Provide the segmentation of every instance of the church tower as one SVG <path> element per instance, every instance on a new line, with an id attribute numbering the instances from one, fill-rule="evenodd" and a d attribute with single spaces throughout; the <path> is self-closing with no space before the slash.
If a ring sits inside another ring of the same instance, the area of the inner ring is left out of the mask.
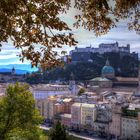
<path id="1" fill-rule="evenodd" d="M 11 74 L 14 75 L 16 74 L 15 69 L 13 66 Z"/>
<path id="2" fill-rule="evenodd" d="M 75 74 L 71 73 L 69 83 L 69 88 L 71 92 L 72 95 L 76 95 L 77 93 L 77 86 L 75 80 L 74 75 Z"/>

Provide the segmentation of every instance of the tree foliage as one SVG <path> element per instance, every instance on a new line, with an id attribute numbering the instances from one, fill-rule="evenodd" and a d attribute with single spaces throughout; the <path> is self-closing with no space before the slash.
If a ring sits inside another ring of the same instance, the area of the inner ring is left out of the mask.
<path id="1" fill-rule="evenodd" d="M 0 99 L 0 139 L 3 140 L 10 140 L 15 139 L 13 140 L 26 139 L 31 140 L 33 139 L 38 140 L 39 138 L 39 133 L 38 126 L 41 121 L 41 118 L 35 108 L 35 102 L 33 98 L 32 94 L 29 90 L 29 86 L 27 85 L 23 85 L 16 83 L 15 85 L 11 85 L 7 88 L 6 93 L 6 95 Z"/>
<path id="2" fill-rule="evenodd" d="M 49 134 L 49 139 L 52 140 L 68 140 L 66 131 L 64 126 L 62 125 L 61 124 L 59 121 L 57 122 L 56 123 L 53 127 L 54 128 L 50 129 Z"/>
<path id="3" fill-rule="evenodd" d="M 98 0 L 76 0 L 76 4 L 75 7 L 82 11 L 81 14 L 77 15 L 76 16 L 77 21 L 74 25 L 78 28 L 81 24 L 84 28 L 91 30 L 93 30 L 97 36 L 100 35 L 107 33 L 110 29 L 116 27 L 118 21 L 119 22 L 121 20 L 128 20 L 128 25 L 129 29 L 135 30 L 138 33 L 140 33 L 140 21 L 139 23 L 140 15 L 140 0 Z"/>
<path id="4" fill-rule="evenodd" d="M 66 13 L 70 8 L 72 6 L 79 10 L 79 14 L 75 15 L 76 21 L 73 26 L 76 27 L 82 26 L 86 29 L 94 31 L 96 35 L 101 35 L 106 33 L 112 28 L 116 27 L 117 22 L 123 19 L 128 19 L 128 25 L 129 29 L 134 30 L 138 33 L 140 33 L 140 26 L 139 22 L 140 16 L 140 0 L 79 0 L 74 0 L 74 4 L 71 0 L 9 0 L 0 0 L 0 34 L 1 34 L 0 38 L 0 42 L 8 42 L 10 37 L 14 45 L 17 49 L 21 49 L 21 53 L 20 55 L 22 62 L 26 58 L 27 60 L 31 60 L 31 64 L 36 67 L 39 63 L 44 69 L 47 67 L 51 67 L 62 63 L 58 56 L 58 53 L 53 49 L 57 48 L 61 48 L 65 45 L 72 46 L 76 45 L 77 42 L 74 40 L 73 36 L 70 32 L 71 30 L 66 23 L 66 21 L 62 21 L 60 17 L 61 13 Z"/>
<path id="5" fill-rule="evenodd" d="M 76 42 L 72 36 L 71 32 L 70 34 L 61 33 L 61 31 L 69 31 L 71 30 L 65 22 L 64 22 L 58 17 L 60 13 L 62 13 L 66 11 L 66 6 L 69 2 L 65 0 L 60 1 L 54 0 L 3 0 L 1 1 L 0 2 L 0 34 L 1 34 L 0 38 L 0 42 L 7 42 L 9 38 L 13 41 L 13 43 L 16 48 L 20 48 L 22 51 L 20 55 L 22 61 L 23 61 L 25 57 L 27 60 L 31 60 L 32 65 L 36 67 L 39 62 L 42 66 L 53 66 L 58 62 L 60 61 L 56 61 L 57 52 L 51 49 L 53 48 L 62 48 L 63 45 L 68 45 L 70 46 L 75 45 Z M 38 43 L 42 47 L 36 47 Z"/>
<path id="6" fill-rule="evenodd" d="M 84 88 L 80 88 L 79 93 L 78 91 L 78 96 L 81 96 L 82 94 L 83 92 L 84 94 L 85 90 Z"/>

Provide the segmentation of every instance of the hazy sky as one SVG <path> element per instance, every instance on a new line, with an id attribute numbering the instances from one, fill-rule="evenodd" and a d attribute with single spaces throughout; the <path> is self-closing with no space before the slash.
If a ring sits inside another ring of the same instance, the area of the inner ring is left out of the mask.
<path id="1" fill-rule="evenodd" d="M 61 19 L 67 22 L 68 24 L 72 29 L 72 31 L 75 35 L 76 40 L 80 43 L 77 44 L 78 47 L 86 47 L 92 45 L 92 47 L 98 47 L 98 44 L 103 43 L 113 43 L 117 41 L 121 47 L 122 45 L 126 46 L 126 44 L 130 44 L 131 50 L 131 51 L 135 51 L 140 53 L 140 35 L 137 35 L 135 32 L 131 31 L 128 30 L 126 21 L 123 21 L 119 23 L 117 28 L 112 29 L 109 33 L 100 37 L 95 37 L 93 31 L 90 32 L 81 28 L 77 29 L 73 28 L 74 19 L 73 16 L 77 11 L 76 11 L 72 9 L 71 11 L 66 14 L 68 15 L 61 15 Z M 20 50 L 15 49 L 12 45 L 12 43 L 8 42 L 10 43 L 3 43 L 3 47 L 1 52 L 0 53 L 0 65 L 13 64 L 21 64 L 18 57 L 15 55 L 18 55 L 20 51 Z M 64 50 L 68 51 L 74 49 L 74 47 L 70 48 L 69 47 L 65 47 Z M 25 63 L 30 63 L 26 61 Z"/>

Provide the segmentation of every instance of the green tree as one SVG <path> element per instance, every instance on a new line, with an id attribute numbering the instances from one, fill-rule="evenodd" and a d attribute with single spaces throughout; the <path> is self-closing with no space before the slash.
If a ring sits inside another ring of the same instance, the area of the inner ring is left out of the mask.
<path id="1" fill-rule="evenodd" d="M 85 90 L 84 88 L 81 88 L 78 93 L 78 96 L 81 96 L 82 94 L 83 92 L 84 94 Z"/>
<path id="2" fill-rule="evenodd" d="M 61 60 L 57 57 L 59 56 L 57 51 L 54 51 L 54 48 L 61 48 L 66 45 L 71 46 L 76 45 L 77 42 L 75 41 L 70 29 L 66 23 L 66 22 L 61 20 L 60 15 L 65 13 L 69 10 L 71 6 L 79 10 L 75 16 L 76 21 L 73 26 L 77 28 L 82 26 L 86 29 L 93 30 L 96 35 L 101 35 L 106 33 L 112 28 L 116 27 L 118 22 L 122 20 L 128 21 L 128 29 L 134 30 L 138 33 L 140 33 L 140 25 L 139 20 L 140 16 L 140 0 L 79 0 L 21 0 L 0 0 L 0 34 L 1 34 L 0 38 L 0 42 L 8 42 L 9 38 L 13 41 L 13 45 L 17 48 L 22 50 L 20 55 L 22 62 L 26 58 L 27 60 L 31 60 L 32 65 L 36 67 L 39 63 L 44 69 L 47 67 L 51 67 L 61 63 Z"/>
<path id="3" fill-rule="evenodd" d="M 50 129 L 49 134 L 49 139 L 52 140 L 68 140 L 67 137 L 67 135 L 65 127 L 62 125 L 61 124 L 58 120 L 55 125 L 54 125 L 52 129 Z"/>
<path id="4" fill-rule="evenodd" d="M 35 108 L 35 102 L 31 92 L 30 93 L 29 86 L 27 86 L 29 85 L 16 83 L 15 85 L 9 85 L 7 89 L 6 90 L 6 95 L 0 98 L 0 139 L 3 140 L 13 140 L 11 139 L 18 140 L 22 139 L 27 140 L 33 140 L 31 139 L 38 140 L 39 138 L 39 130 L 38 126 L 41 122 L 42 119 L 41 118 L 38 112 Z"/>

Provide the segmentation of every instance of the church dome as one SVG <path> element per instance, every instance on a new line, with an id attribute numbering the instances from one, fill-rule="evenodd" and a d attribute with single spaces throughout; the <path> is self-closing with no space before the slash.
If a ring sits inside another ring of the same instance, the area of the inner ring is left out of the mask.
<path id="1" fill-rule="evenodd" d="M 115 71 L 113 67 L 111 66 L 110 65 L 108 60 L 107 59 L 106 64 L 102 69 L 102 76 L 108 78 L 114 78 L 115 74 Z"/>
<path id="2" fill-rule="evenodd" d="M 114 68 L 110 66 L 104 66 L 102 69 L 102 74 L 114 73 Z"/>

